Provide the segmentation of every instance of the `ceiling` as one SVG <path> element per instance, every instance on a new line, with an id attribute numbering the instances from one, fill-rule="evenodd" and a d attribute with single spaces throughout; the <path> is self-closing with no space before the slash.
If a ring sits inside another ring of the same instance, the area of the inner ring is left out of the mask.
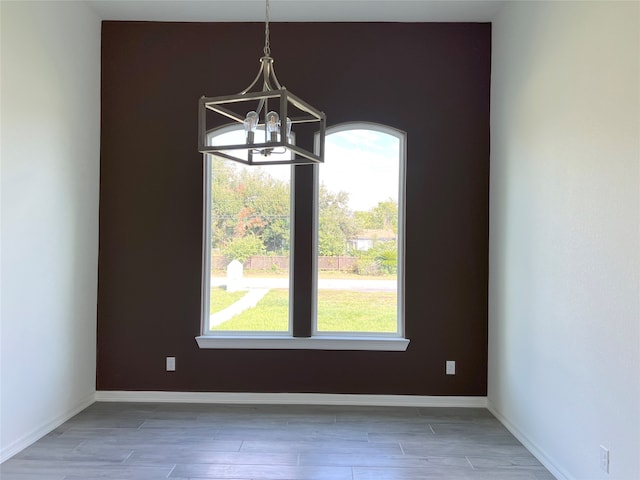
<path id="1" fill-rule="evenodd" d="M 505 0 L 270 0 L 270 20 L 275 21 L 350 22 L 365 21 L 414 22 L 490 22 Z M 103 20 L 166 21 L 195 22 L 208 22 L 265 21 L 265 0 L 85 0 Z"/>

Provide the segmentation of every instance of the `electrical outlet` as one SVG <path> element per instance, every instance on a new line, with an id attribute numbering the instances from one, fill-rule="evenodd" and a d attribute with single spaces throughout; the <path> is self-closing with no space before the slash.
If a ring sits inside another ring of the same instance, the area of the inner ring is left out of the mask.
<path id="1" fill-rule="evenodd" d="M 446 374 L 449 375 L 455 375 L 456 371 L 456 362 L 454 361 L 446 361 Z"/>
<path id="2" fill-rule="evenodd" d="M 176 358 L 174 357 L 166 357 L 166 371 L 175 371 L 176 369 L 176 364 L 175 362 Z"/>
<path id="3" fill-rule="evenodd" d="M 600 448 L 600 469 L 607 473 L 609 473 L 610 454 L 609 450 L 605 447 L 601 445 Z"/>

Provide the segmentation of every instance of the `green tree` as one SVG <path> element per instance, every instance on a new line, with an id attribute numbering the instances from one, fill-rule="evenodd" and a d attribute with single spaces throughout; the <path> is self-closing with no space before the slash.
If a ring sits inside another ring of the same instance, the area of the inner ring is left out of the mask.
<path id="1" fill-rule="evenodd" d="M 368 211 L 361 211 L 355 212 L 355 216 L 359 224 L 362 229 L 373 229 L 390 230 L 397 234 L 398 220 L 398 206 L 397 202 L 389 198 L 388 200 L 380 202 Z"/>
<path id="2" fill-rule="evenodd" d="M 391 274 L 397 273 L 397 247 L 395 242 L 385 242 L 374 248 L 374 253 L 373 251 L 374 258 L 379 270 L 384 273 Z"/>
<path id="3" fill-rule="evenodd" d="M 223 249 L 223 253 L 228 261 L 237 260 L 243 263 L 253 255 L 263 254 L 266 250 L 264 245 L 261 239 L 252 234 L 246 236 L 232 239 L 227 242 Z"/>
<path id="4" fill-rule="evenodd" d="M 330 192 L 323 183 L 320 187 L 319 198 L 319 234 L 318 244 L 319 254 L 323 256 L 330 256 L 345 255 L 347 252 L 347 241 L 355 236 L 359 229 L 358 222 L 352 212 L 348 207 L 349 197 L 348 193 L 343 191 L 337 192 Z"/>
<path id="5" fill-rule="evenodd" d="M 288 254 L 290 236 L 290 189 L 288 183 L 277 179 L 268 174 L 268 169 L 239 166 L 224 160 L 214 158 L 212 172 L 212 248 L 217 248 L 224 252 L 229 251 L 230 242 L 252 236 L 260 239 L 265 253 Z M 346 254 L 348 240 L 352 239 L 362 227 L 359 221 L 349 207 L 349 194 L 343 191 L 330 192 L 325 185 L 321 185 L 319 195 L 319 254 L 333 256 Z"/>
<path id="6" fill-rule="evenodd" d="M 287 253 L 289 245 L 289 214 L 290 204 L 288 183 L 272 177 L 265 170 L 253 167 L 243 167 L 221 159 L 214 158 L 212 167 L 212 202 L 211 207 L 212 217 L 212 247 L 225 250 L 230 241 L 252 235 L 260 239 L 266 252 Z"/>
<path id="7" fill-rule="evenodd" d="M 397 246 L 395 242 L 379 242 L 370 249 L 365 251 L 360 251 L 356 252 L 357 259 L 355 268 L 355 272 L 359 274 L 366 275 L 393 274 L 397 273 Z"/>
<path id="8" fill-rule="evenodd" d="M 380 202 L 371 211 L 377 227 L 386 230 L 391 230 L 395 233 L 397 233 L 398 221 L 398 203 L 391 199 Z"/>

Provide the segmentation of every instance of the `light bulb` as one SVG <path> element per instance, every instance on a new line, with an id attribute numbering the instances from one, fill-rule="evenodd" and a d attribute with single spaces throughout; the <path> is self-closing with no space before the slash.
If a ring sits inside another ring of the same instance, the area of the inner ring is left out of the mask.
<path id="1" fill-rule="evenodd" d="M 255 111 L 251 111 L 247 113 L 244 123 L 243 121 L 247 142 L 249 144 L 253 143 L 254 139 L 254 135 L 258 125 L 259 119 L 258 115 Z"/>
<path id="2" fill-rule="evenodd" d="M 288 116 L 286 119 L 286 132 L 287 140 L 290 141 L 291 136 L 292 122 L 290 118 Z"/>
<path id="3" fill-rule="evenodd" d="M 269 135 L 269 140 L 273 142 L 278 142 L 278 134 L 280 126 L 280 119 L 278 113 L 274 111 L 270 111 L 266 116 L 266 128 Z"/>

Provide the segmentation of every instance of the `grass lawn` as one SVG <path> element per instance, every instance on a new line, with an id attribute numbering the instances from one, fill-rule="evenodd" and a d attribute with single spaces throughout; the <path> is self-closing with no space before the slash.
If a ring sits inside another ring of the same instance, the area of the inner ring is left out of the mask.
<path id="1" fill-rule="evenodd" d="M 224 287 L 215 287 L 211 289 L 210 300 L 210 313 L 218 312 L 226 308 L 244 296 L 246 293 L 245 291 L 227 292 Z"/>
<path id="2" fill-rule="evenodd" d="M 318 317 L 319 331 L 328 332 L 396 332 L 396 294 L 391 292 L 357 292 L 342 290 L 321 290 L 319 294 Z M 213 328 L 212 331 L 288 331 L 288 315 L 289 299 L 287 290 L 272 289 L 254 308 L 245 311 L 232 319 Z M 224 297 L 238 294 L 242 297 L 243 292 L 228 293 L 223 289 L 216 289 L 211 298 L 216 298 L 216 305 L 225 305 L 217 310 L 212 308 L 212 312 L 218 311 L 236 301 Z"/>
<path id="3" fill-rule="evenodd" d="M 289 296 L 287 290 L 271 289 L 254 308 L 246 310 L 232 319 L 213 328 L 212 331 L 269 331 L 274 332 L 279 331 L 288 332 L 288 324 Z M 215 296 L 223 296 L 228 294 L 223 288 L 215 292 Z M 244 294 L 247 292 L 232 292 Z"/>
<path id="4" fill-rule="evenodd" d="M 318 297 L 318 330 L 322 332 L 396 332 L 397 326 L 397 294 L 393 292 L 363 292 L 339 290 L 319 290 Z"/>

